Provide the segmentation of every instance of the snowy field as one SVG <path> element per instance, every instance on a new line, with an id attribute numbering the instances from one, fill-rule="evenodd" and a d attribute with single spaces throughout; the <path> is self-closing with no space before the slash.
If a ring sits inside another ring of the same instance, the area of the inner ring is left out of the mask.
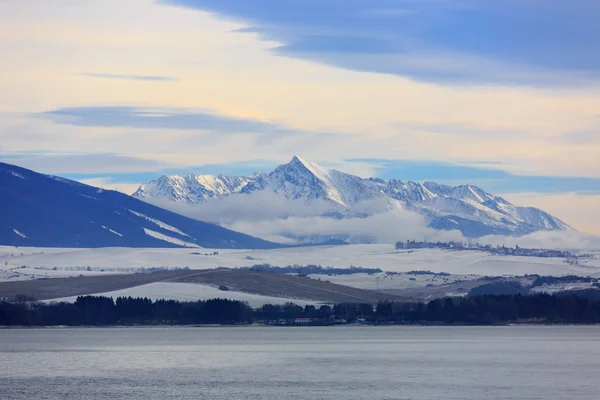
<path id="1" fill-rule="evenodd" d="M 249 302 L 250 307 L 257 308 L 267 304 L 283 304 L 287 302 L 292 302 L 301 306 L 310 305 L 318 306 L 325 303 L 320 303 L 313 301 L 276 297 L 258 295 L 235 291 L 223 291 L 211 286 L 197 284 L 162 282 L 157 282 L 126 289 L 93 295 L 111 297 L 115 299 L 118 297 L 146 297 L 154 301 L 161 299 L 170 299 L 180 301 L 190 301 L 205 300 L 219 298 Z M 48 300 L 45 302 L 74 302 L 77 296 Z"/>
<path id="2" fill-rule="evenodd" d="M 370 275 L 365 273 L 344 275 L 331 275 L 333 276 L 314 274 L 316 275 L 309 275 L 309 278 L 325 280 L 336 284 L 369 290 L 380 290 L 384 291 L 394 289 L 422 288 L 428 285 L 445 285 L 457 282 L 475 280 L 482 277 L 478 275 L 452 275 L 448 276 L 432 275 L 394 275 L 385 272 Z"/>
<path id="3" fill-rule="evenodd" d="M 343 268 L 353 265 L 395 272 L 405 272 L 415 270 L 429 270 L 435 272 L 446 272 L 455 275 L 486 275 L 493 276 L 535 274 L 559 276 L 571 274 L 581 276 L 600 276 L 600 258 L 582 261 L 581 265 L 571 265 L 559 258 L 518 257 L 491 255 L 476 251 L 446 251 L 431 249 L 396 251 L 393 245 L 363 244 L 343 246 L 326 246 L 268 250 L 216 250 L 219 255 L 203 255 L 216 249 L 158 249 L 142 248 L 59 249 L 0 247 L 0 280 L 30 279 L 34 278 L 133 272 L 140 268 L 174 268 L 207 269 L 221 266 L 228 267 L 250 266 L 265 263 L 282 266 L 297 264 L 302 265 L 313 264 Z"/>

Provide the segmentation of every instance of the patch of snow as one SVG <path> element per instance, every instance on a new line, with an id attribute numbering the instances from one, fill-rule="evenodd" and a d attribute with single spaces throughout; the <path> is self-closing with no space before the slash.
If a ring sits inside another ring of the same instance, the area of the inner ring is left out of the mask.
<path id="1" fill-rule="evenodd" d="M 145 215 L 129 209 L 130 212 L 137 216 L 145 219 L 153 223 L 161 228 L 178 234 L 183 236 L 187 236 L 190 237 L 190 236 L 178 229 L 159 220 L 149 217 Z"/>
<path id="2" fill-rule="evenodd" d="M 22 175 L 13 171 L 9 171 L 13 176 L 21 179 L 25 179 Z"/>
<path id="3" fill-rule="evenodd" d="M 13 228 L 13 232 L 19 236 L 26 239 L 27 237 L 26 235 L 16 229 Z"/>
<path id="4" fill-rule="evenodd" d="M 558 292 L 567 291 L 573 291 L 589 289 L 596 288 L 592 282 L 572 282 L 570 283 L 566 283 L 551 285 L 543 285 L 532 288 L 530 292 L 537 293 L 544 293 L 553 294 Z"/>
<path id="5" fill-rule="evenodd" d="M 470 191 L 480 203 L 484 202 L 484 199 L 477 193 L 476 192 L 473 188 L 473 187 L 469 185 L 468 188 Z"/>
<path id="6" fill-rule="evenodd" d="M 165 235 L 161 233 L 144 228 L 144 232 L 148 235 L 157 239 L 178 245 L 184 247 L 186 247 L 199 248 L 200 246 L 196 244 L 188 242 L 175 238 Z"/>
<path id="7" fill-rule="evenodd" d="M 107 230 L 112 233 L 121 237 L 123 237 L 123 235 L 122 234 L 107 227 L 106 226 L 102 226 L 102 228 Z"/>
<path id="8" fill-rule="evenodd" d="M 453 275 L 445 276 L 437 275 L 389 274 L 386 272 L 370 274 L 363 273 L 340 275 L 314 274 L 309 275 L 310 279 L 315 279 L 352 287 L 369 290 L 384 290 L 414 288 L 424 288 L 428 285 L 444 285 L 454 283 L 457 281 L 469 281 L 481 278 L 479 275 Z"/>
<path id="9" fill-rule="evenodd" d="M 79 182 L 75 181 L 65 178 L 57 176 L 51 175 L 46 175 L 48 178 L 53 179 L 60 182 L 74 186 L 85 186 L 85 185 Z"/>
<path id="10" fill-rule="evenodd" d="M 424 191 L 427 196 L 428 197 L 432 198 L 434 197 L 438 197 L 438 195 L 434 193 L 424 186 L 422 186 L 423 191 Z"/>
<path id="11" fill-rule="evenodd" d="M 79 196 L 92 199 L 97 201 L 101 201 L 99 199 L 95 197 L 82 194 L 78 194 L 78 196 Z"/>

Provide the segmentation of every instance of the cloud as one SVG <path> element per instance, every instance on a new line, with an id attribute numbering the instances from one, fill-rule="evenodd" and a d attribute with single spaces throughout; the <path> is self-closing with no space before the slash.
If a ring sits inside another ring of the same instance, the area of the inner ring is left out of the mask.
<path id="1" fill-rule="evenodd" d="M 171 165 L 164 162 L 112 154 L 76 154 L 44 153 L 40 154 L 32 153 L 18 153 L 8 156 L 4 155 L 0 155 L 0 161 L 15 165 L 42 173 L 51 174 L 61 174 L 67 176 L 75 174 L 81 175 L 88 174 L 106 174 L 110 173 L 121 174 L 127 174 L 141 172 L 150 172 L 150 175 L 146 175 L 146 178 L 154 176 L 157 171 L 165 170 Z"/>
<path id="2" fill-rule="evenodd" d="M 169 129 L 207 131 L 214 133 L 225 134 L 251 132 L 263 134 L 290 134 L 298 132 L 271 122 L 245 118 L 223 116 L 211 112 L 182 109 L 160 109 L 139 107 L 117 106 L 98 106 L 96 107 L 82 107 L 62 108 L 45 112 L 38 115 L 51 119 L 54 123 L 81 126 L 112 127 L 126 127 L 152 129 Z"/>
<path id="3" fill-rule="evenodd" d="M 280 243 L 319 242 L 334 237 L 353 243 L 371 242 L 384 244 L 407 240 L 476 241 L 483 244 L 504 245 L 540 248 L 555 248 L 575 250 L 600 250 L 600 236 L 577 232 L 539 232 L 517 237 L 490 235 L 475 239 L 466 238 L 458 231 L 435 230 L 428 227 L 425 218 L 417 213 L 404 210 L 389 211 L 386 204 L 375 202 L 365 202 L 357 208 L 374 214 L 368 217 L 338 219 L 322 215 L 335 211 L 331 204 L 318 200 L 308 202 L 304 199 L 287 200 L 272 192 L 256 192 L 251 194 L 236 195 L 215 199 L 211 199 L 204 203 L 193 205 L 184 204 L 167 201 L 152 201 L 153 204 L 195 219 L 216 223 L 231 229 Z"/>
<path id="4" fill-rule="evenodd" d="M 137 75 L 114 74 L 104 73 L 83 73 L 80 75 L 97 78 L 114 79 L 136 80 L 143 81 L 152 81 L 157 82 L 174 81 L 178 81 L 179 79 L 171 77 L 165 76 L 159 76 Z"/>
<path id="5" fill-rule="evenodd" d="M 476 239 L 480 243 L 498 245 L 504 245 L 512 247 L 518 245 L 522 247 L 531 248 L 561 249 L 579 251 L 600 251 L 600 236 L 577 232 L 537 232 L 519 237 L 499 236 L 493 235 Z"/>
<path id="6" fill-rule="evenodd" d="M 418 214 L 407 211 L 396 211 L 377 214 L 364 218 L 335 219 L 323 217 L 291 217 L 284 219 L 263 220 L 254 222 L 246 221 L 238 221 L 230 225 L 232 229 L 273 240 L 284 241 L 290 238 L 301 238 L 313 241 L 323 241 L 333 237 L 345 240 L 351 243 L 394 243 L 399 240 L 406 240 L 414 238 L 433 240 L 461 240 L 463 237 L 459 231 L 438 231 L 427 227 L 423 218 Z"/>
<path id="7" fill-rule="evenodd" d="M 304 217 L 318 215 L 337 210 L 331 204 L 318 200 L 308 203 L 306 199 L 289 200 L 269 191 L 259 191 L 254 193 L 234 195 L 209 200 L 204 203 L 193 205 L 183 204 L 165 200 L 152 200 L 153 204 L 196 219 L 229 225 L 241 220 L 252 222 L 284 218 L 288 218 L 292 216 Z"/>
<path id="8" fill-rule="evenodd" d="M 437 231 L 427 227 L 424 218 L 419 214 L 403 210 L 388 211 L 388 203 L 377 201 L 366 201 L 355 206 L 353 210 L 374 213 L 373 217 L 338 219 L 326 215 L 338 211 L 332 204 L 318 199 L 309 202 L 304 198 L 288 200 L 272 192 L 261 191 L 250 194 L 239 194 L 216 199 L 211 199 L 204 203 L 192 205 L 177 203 L 169 201 L 151 201 L 156 205 L 195 219 L 221 224 L 228 228 L 270 240 L 285 243 L 300 241 L 319 241 L 335 237 L 352 242 L 394 243 L 398 240 L 419 239 L 460 240 L 463 236 L 457 231 Z"/>
<path id="9" fill-rule="evenodd" d="M 418 181 L 433 181 L 450 185 L 473 184 L 495 194 L 523 192 L 547 193 L 600 193 L 600 178 L 527 175 L 514 174 L 498 168 L 504 165 L 500 162 L 475 162 L 449 163 L 430 160 L 425 161 L 378 159 L 359 159 L 346 159 L 346 163 L 370 164 L 376 171 L 376 176 L 383 179 L 394 179 Z"/>
<path id="10" fill-rule="evenodd" d="M 249 3 L 244 0 L 167 0 L 166 3 L 215 12 L 226 18 L 244 21 L 250 26 L 245 31 L 259 32 L 265 39 L 285 43 L 275 50 L 280 54 L 309 59 L 349 69 L 388 73 L 435 81 L 500 82 L 528 84 L 561 84 L 561 79 L 586 81 L 599 79 L 600 56 L 593 51 L 600 36 L 600 30 L 594 17 L 600 10 L 597 2 L 587 0 L 575 3 L 557 2 L 551 6 L 536 0 L 522 1 L 482 2 L 474 0 L 423 1 L 403 0 L 382 0 L 360 1 L 332 0 L 326 2 L 315 0 L 275 2 L 268 0 L 259 0 Z"/>
<path id="11" fill-rule="evenodd" d="M 579 231 L 600 236 L 600 202 L 600 195 L 597 190 L 596 193 L 587 195 L 579 193 L 535 193 L 527 192 L 502 194 L 506 199 L 516 204 L 521 205 L 533 206 L 544 210 L 564 221 L 568 221 L 569 224 Z"/>

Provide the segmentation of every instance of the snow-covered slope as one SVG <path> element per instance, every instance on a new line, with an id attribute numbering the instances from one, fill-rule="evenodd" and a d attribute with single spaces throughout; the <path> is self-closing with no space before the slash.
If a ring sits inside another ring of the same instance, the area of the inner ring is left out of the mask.
<path id="1" fill-rule="evenodd" d="M 374 178 L 365 179 L 335 170 L 327 170 L 313 163 L 296 156 L 289 163 L 278 167 L 270 174 L 257 174 L 247 177 L 233 177 L 190 174 L 184 178 L 179 176 L 165 176 L 141 186 L 133 196 L 149 202 L 165 200 L 193 204 L 205 202 L 209 198 L 246 194 L 261 191 L 271 191 L 291 200 L 304 199 L 308 202 L 319 200 L 329 203 L 336 211 L 336 216 L 349 218 L 369 216 L 370 212 L 365 212 L 364 202 L 377 200 L 386 206 L 386 210 L 403 209 L 415 211 L 425 216 L 431 228 L 449 230 L 458 229 L 466 236 L 477 237 L 492 234 L 509 235 L 522 235 L 537 231 L 572 230 L 567 224 L 539 209 L 515 206 L 502 198 L 491 194 L 473 185 L 450 186 L 429 182 L 404 182 L 394 179 L 387 181 Z"/>
<path id="2" fill-rule="evenodd" d="M 210 198 L 237 193 L 241 191 L 254 178 L 238 177 L 230 177 L 222 175 L 217 176 L 188 174 L 184 177 L 178 175 L 168 176 L 163 176 L 156 180 L 143 185 L 137 190 L 135 197 L 142 199 L 151 198 L 162 198 L 190 203 L 195 203 L 202 202 Z"/>

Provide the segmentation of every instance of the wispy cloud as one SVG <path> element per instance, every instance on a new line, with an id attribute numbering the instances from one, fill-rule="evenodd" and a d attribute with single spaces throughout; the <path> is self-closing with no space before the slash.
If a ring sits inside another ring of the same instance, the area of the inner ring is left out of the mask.
<path id="1" fill-rule="evenodd" d="M 5 162 L 47 174 L 57 174 L 77 176 L 90 178 L 98 176 L 92 174 L 103 174 L 99 176 L 106 176 L 106 174 L 128 174 L 140 172 L 144 172 L 149 174 L 145 178 L 151 178 L 160 171 L 163 171 L 172 166 L 162 161 L 141 158 L 114 154 L 69 154 L 36 152 L 22 153 L 4 154 L 0 155 L 0 162 Z"/>
<path id="2" fill-rule="evenodd" d="M 299 133 L 297 131 L 272 122 L 246 118 L 232 117 L 221 115 L 207 111 L 176 108 L 154 108 L 119 106 L 93 106 L 91 107 L 82 107 L 62 108 L 45 112 L 39 115 L 46 118 L 50 118 L 54 123 L 78 126 L 113 127 L 125 127 L 155 129 L 166 129 L 208 131 L 221 134 L 236 133 L 285 134 Z"/>
<path id="3" fill-rule="evenodd" d="M 596 194 L 600 193 L 600 178 L 522 175 L 514 174 L 498 168 L 502 164 L 489 162 L 477 163 L 451 163 L 435 161 L 389 160 L 384 159 L 349 159 L 345 162 L 371 164 L 375 168 L 377 176 L 384 179 L 395 179 L 419 181 L 435 181 L 452 185 L 467 184 L 477 185 L 490 192 L 497 194 L 523 192 L 548 193 L 565 193 Z"/>
<path id="4" fill-rule="evenodd" d="M 143 81 L 166 82 L 178 81 L 179 79 L 173 77 L 163 76 L 139 75 L 113 74 L 107 73 L 83 73 L 79 75 L 86 76 L 96 78 L 113 79 L 134 80 Z"/>
<path id="5" fill-rule="evenodd" d="M 243 21 L 249 25 L 247 31 L 258 32 L 266 38 L 285 44 L 277 49 L 278 53 L 300 58 L 306 58 L 350 69 L 388 73 L 435 81 L 494 82 L 529 84 L 563 84 L 565 80 L 583 82 L 600 78 L 600 57 L 593 51 L 600 36 L 600 31 L 595 16 L 600 10 L 597 2 L 587 0 L 575 3 L 557 2 L 549 6 L 547 2 L 514 0 L 484 2 L 473 0 L 422 1 L 406 0 L 382 0 L 360 1 L 332 0 L 328 1 L 314 0 L 273 2 L 269 0 L 166 0 L 167 3 L 215 12 L 225 17 Z"/>

